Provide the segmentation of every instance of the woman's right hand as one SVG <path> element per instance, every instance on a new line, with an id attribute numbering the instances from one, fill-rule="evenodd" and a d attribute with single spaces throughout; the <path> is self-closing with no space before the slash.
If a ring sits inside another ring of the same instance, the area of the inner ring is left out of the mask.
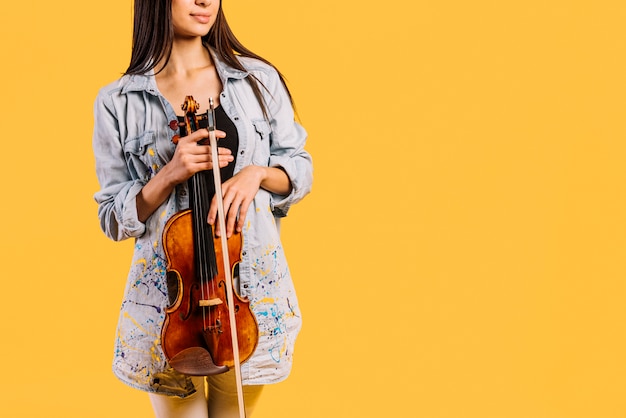
<path id="1" fill-rule="evenodd" d="M 200 129 L 187 136 L 179 138 L 173 158 L 166 166 L 170 177 L 170 181 L 174 184 L 179 184 L 185 181 L 198 172 L 212 169 L 212 155 L 210 145 L 202 145 L 197 144 L 209 137 L 208 129 Z M 234 160 L 231 150 L 227 148 L 218 147 L 219 167 L 222 168 Z M 218 140 L 226 136 L 225 132 L 219 130 L 215 130 L 215 135 Z"/>
<path id="2" fill-rule="evenodd" d="M 179 138 L 173 158 L 142 188 L 136 198 L 137 216 L 142 223 L 150 216 L 167 197 L 176 186 L 190 178 L 194 174 L 201 171 L 212 169 L 211 147 L 207 145 L 201 145 L 197 143 L 208 137 L 208 129 L 201 129 L 185 137 Z M 219 167 L 224 167 L 234 159 L 231 151 L 227 148 L 218 147 Z M 225 132 L 217 130 L 215 132 L 216 138 L 220 139 L 226 136 Z"/>

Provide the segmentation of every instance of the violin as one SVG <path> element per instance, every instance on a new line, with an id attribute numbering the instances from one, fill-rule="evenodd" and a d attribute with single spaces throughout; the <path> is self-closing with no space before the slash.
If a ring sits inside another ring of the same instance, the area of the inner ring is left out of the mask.
<path id="1" fill-rule="evenodd" d="M 235 369 L 238 389 L 240 414 L 243 410 L 240 365 L 250 358 L 258 344 L 258 325 L 247 300 L 233 291 L 233 276 L 237 265 L 241 260 L 243 240 L 241 233 L 235 232 L 227 239 L 224 232 L 221 237 L 215 237 L 212 226 L 206 222 L 210 203 L 208 193 L 209 171 L 195 173 L 189 180 L 190 208 L 174 215 L 166 223 L 162 239 L 167 265 L 167 281 L 169 300 L 161 337 L 163 351 L 171 367 L 181 373 L 194 376 L 207 376 L 226 372 L 231 368 Z M 188 135 L 200 128 L 200 122 L 206 118 L 213 161 L 212 173 L 218 210 L 218 220 L 221 231 L 226 231 L 220 172 L 215 134 L 215 117 L 212 98 L 205 116 L 196 115 L 199 106 L 192 96 L 187 96 L 182 106 L 185 113 L 185 125 Z M 206 140 L 198 143 L 206 145 Z"/>

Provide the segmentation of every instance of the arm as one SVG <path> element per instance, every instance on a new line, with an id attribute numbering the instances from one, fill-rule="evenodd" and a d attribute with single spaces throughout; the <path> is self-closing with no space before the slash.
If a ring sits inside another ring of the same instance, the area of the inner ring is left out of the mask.
<path id="1" fill-rule="evenodd" d="M 125 144 L 120 135 L 120 117 L 117 113 L 111 96 L 117 93 L 115 88 L 104 89 L 99 93 L 94 105 L 94 122 L 93 147 L 96 163 L 96 172 L 101 189 L 93 196 L 98 204 L 98 214 L 102 229 L 109 238 L 117 241 L 132 237 L 140 237 L 145 231 L 144 223 L 155 210 L 165 201 L 176 185 L 184 181 L 196 172 L 211 167 L 210 146 L 197 146 L 196 142 L 208 135 L 206 130 L 200 130 L 180 140 L 172 160 L 151 178 L 147 168 L 144 172 L 131 173 L 127 165 Z M 220 156 L 220 166 L 225 166 L 233 158 L 228 149 L 220 148 L 218 152 Z M 226 135 L 221 131 L 216 131 L 216 136 L 222 138 Z"/>
<path id="2" fill-rule="evenodd" d="M 126 164 L 124 147 L 121 139 L 117 113 L 110 95 L 117 94 L 114 87 L 110 89 L 105 88 L 99 92 L 94 105 L 94 121 L 93 144 L 96 166 L 96 173 L 101 189 L 95 193 L 94 198 L 98 205 L 98 215 L 103 232 L 111 239 L 118 241 L 131 237 L 138 237 L 144 233 L 146 227 L 137 219 L 134 201 L 137 194 L 143 186 L 142 173 L 131 175 Z"/>
<path id="3" fill-rule="evenodd" d="M 294 119 L 294 113 L 288 95 L 275 70 L 271 69 L 263 82 L 270 91 L 266 98 L 269 108 L 271 131 L 269 166 L 247 166 L 223 184 L 224 206 L 227 214 L 226 235 L 230 236 L 234 230 L 242 231 L 248 208 L 260 187 L 271 193 L 271 204 L 275 216 L 285 216 L 290 206 L 303 198 L 310 191 L 312 180 L 312 170 L 311 157 L 304 149 L 307 135 L 305 131 Z M 207 221 L 214 225 L 217 212 L 216 204 L 212 202 Z M 221 232 L 216 227 L 216 235 Z"/>
<path id="4" fill-rule="evenodd" d="M 271 138 L 269 167 L 278 167 L 286 173 L 291 184 L 291 188 L 288 194 L 272 193 L 271 205 L 275 217 L 285 217 L 291 206 L 304 198 L 311 190 L 313 178 L 313 171 L 311 155 L 304 149 L 307 138 L 307 132 L 295 119 L 292 105 L 287 93 L 276 72 L 272 69 L 271 76 L 266 83 L 272 95 L 267 99 L 270 116 Z"/>

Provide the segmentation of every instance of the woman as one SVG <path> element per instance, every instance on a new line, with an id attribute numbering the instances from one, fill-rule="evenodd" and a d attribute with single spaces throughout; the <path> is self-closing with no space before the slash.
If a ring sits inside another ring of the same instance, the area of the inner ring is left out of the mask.
<path id="1" fill-rule="evenodd" d="M 212 169 L 211 147 L 197 144 L 209 136 L 205 128 L 186 135 L 179 131 L 180 106 L 190 94 L 200 103 L 200 112 L 206 111 L 209 96 L 216 101 L 219 165 L 227 179 L 222 178 L 227 230 L 215 233 L 230 236 L 236 231 L 243 234 L 242 259 L 239 266 L 238 293 L 249 300 L 251 309 L 258 322 L 259 340 L 253 355 L 241 367 L 247 411 L 249 416 L 263 385 L 284 380 L 290 372 L 294 343 L 301 324 L 299 307 L 279 237 L 278 220 L 310 191 L 312 180 L 311 158 L 304 148 L 307 133 L 294 119 L 291 97 L 279 72 L 270 64 L 241 45 L 230 30 L 218 0 L 135 0 L 133 47 L 130 65 L 123 77 L 100 90 L 95 105 L 94 149 L 100 190 L 95 194 L 102 230 L 114 241 L 133 237 L 136 243 L 118 323 L 113 371 L 123 382 L 148 392 L 157 417 L 237 417 L 237 398 L 232 371 L 207 378 L 208 403 L 205 397 L 205 379 L 186 376 L 172 369 L 163 355 L 160 338 L 168 300 L 162 233 L 167 220 L 176 213 L 189 207 L 188 179 L 196 173 Z M 212 200 L 206 222 L 216 224 L 216 203 Z"/>

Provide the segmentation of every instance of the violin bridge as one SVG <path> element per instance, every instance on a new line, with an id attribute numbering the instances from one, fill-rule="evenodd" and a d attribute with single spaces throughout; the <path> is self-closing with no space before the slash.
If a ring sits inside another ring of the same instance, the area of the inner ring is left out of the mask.
<path id="1" fill-rule="evenodd" d="M 216 306 L 222 304 L 223 302 L 222 300 L 218 298 L 214 298 L 214 299 L 203 300 L 199 300 L 199 306 L 202 307 L 207 307 Z"/>

